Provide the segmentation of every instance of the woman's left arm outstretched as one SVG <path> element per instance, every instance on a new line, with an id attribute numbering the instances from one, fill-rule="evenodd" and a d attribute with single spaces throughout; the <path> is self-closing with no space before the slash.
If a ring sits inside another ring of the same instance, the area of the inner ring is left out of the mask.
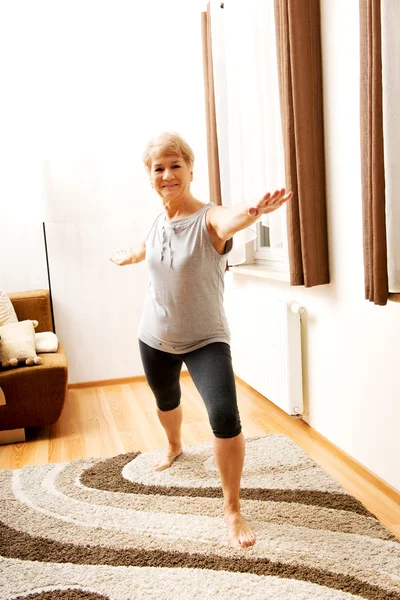
<path id="1" fill-rule="evenodd" d="M 240 204 L 229 207 L 216 206 L 211 208 L 207 211 L 207 224 L 208 228 L 214 231 L 220 239 L 226 241 L 232 238 L 235 233 L 250 226 L 256 222 L 260 216 L 273 212 L 279 208 L 293 196 L 292 192 L 286 193 L 285 189 L 277 190 L 272 194 L 270 193 L 265 194 L 259 201 L 251 204 Z"/>

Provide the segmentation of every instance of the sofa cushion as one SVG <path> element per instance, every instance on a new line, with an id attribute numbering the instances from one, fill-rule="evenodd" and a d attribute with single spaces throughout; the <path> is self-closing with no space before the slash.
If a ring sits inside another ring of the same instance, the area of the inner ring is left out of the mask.
<path id="1" fill-rule="evenodd" d="M 41 364 L 42 360 L 37 355 L 35 349 L 35 335 L 33 322 L 29 320 L 12 323 L 8 323 L 0 327 L 0 362 L 2 367 L 15 367 L 22 362 L 28 366 Z"/>
<path id="2" fill-rule="evenodd" d="M 40 332 L 35 334 L 35 348 L 37 354 L 42 353 L 56 352 L 58 348 L 58 339 L 55 333 L 51 332 Z"/>
<path id="3" fill-rule="evenodd" d="M 38 332 L 54 331 L 49 290 L 36 289 L 25 292 L 9 293 L 8 295 L 12 303 L 19 321 L 22 321 L 28 319 L 37 320 L 39 324 L 36 330 Z"/>
<path id="4" fill-rule="evenodd" d="M 12 304 L 7 294 L 2 290 L 0 290 L 0 326 L 5 325 L 3 324 L 17 322 L 18 320 L 16 313 Z"/>

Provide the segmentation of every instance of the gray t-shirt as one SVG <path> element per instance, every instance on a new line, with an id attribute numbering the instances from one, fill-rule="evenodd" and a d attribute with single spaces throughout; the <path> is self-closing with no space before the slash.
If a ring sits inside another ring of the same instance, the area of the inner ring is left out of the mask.
<path id="1" fill-rule="evenodd" d="M 166 220 L 165 213 L 160 214 L 155 221 L 146 239 L 146 259 L 150 273 L 150 281 L 139 328 L 139 338 L 150 347 L 175 354 L 192 351 L 213 342 L 230 342 L 230 334 L 223 305 L 224 283 L 227 255 L 232 247 L 232 239 L 226 243 L 224 255 L 220 255 L 213 246 L 206 224 L 206 211 L 216 204 L 210 202 L 195 213 L 187 217 L 171 221 Z"/>

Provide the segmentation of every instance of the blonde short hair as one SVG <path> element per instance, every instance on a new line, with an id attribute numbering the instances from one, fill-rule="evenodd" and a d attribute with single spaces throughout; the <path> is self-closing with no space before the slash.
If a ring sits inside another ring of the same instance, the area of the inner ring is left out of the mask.
<path id="1" fill-rule="evenodd" d="M 194 154 L 188 143 L 178 134 L 174 132 L 165 132 L 150 140 L 147 145 L 143 154 L 143 161 L 148 171 L 150 171 L 153 158 L 158 155 L 164 154 L 167 155 L 176 154 L 182 157 L 190 168 L 193 166 L 194 160 Z"/>

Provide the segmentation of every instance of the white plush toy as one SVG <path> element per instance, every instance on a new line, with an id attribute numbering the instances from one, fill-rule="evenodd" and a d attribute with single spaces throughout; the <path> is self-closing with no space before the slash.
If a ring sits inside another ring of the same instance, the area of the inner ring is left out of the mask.
<path id="1" fill-rule="evenodd" d="M 19 362 L 24 362 L 27 366 L 43 364 L 43 360 L 37 356 L 35 349 L 35 335 L 34 328 L 38 325 L 37 321 L 26 320 L 18 322 L 8 323 L 0 327 L 0 362 L 3 367 L 16 367 Z"/>

